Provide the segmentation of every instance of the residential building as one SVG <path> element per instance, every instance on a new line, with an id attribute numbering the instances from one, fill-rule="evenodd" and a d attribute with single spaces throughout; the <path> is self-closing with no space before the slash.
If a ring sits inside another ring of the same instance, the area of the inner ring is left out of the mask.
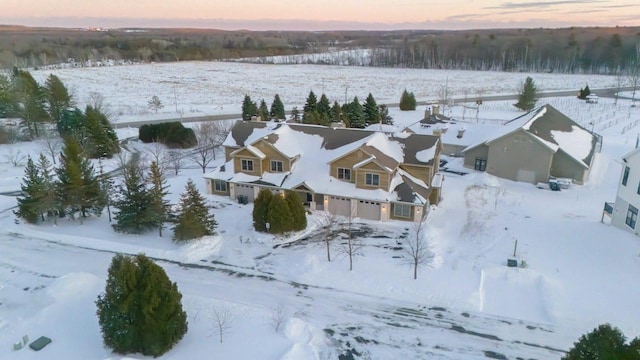
<path id="1" fill-rule="evenodd" d="M 337 215 L 357 217 L 374 220 L 387 220 L 391 219 L 420 221 L 429 204 L 438 204 L 443 176 L 438 173 L 441 144 L 438 136 L 403 133 L 388 133 L 355 129 L 343 129 L 309 125 L 266 122 L 237 122 L 223 144 L 227 162 L 218 169 L 205 175 L 208 193 L 229 196 L 234 199 L 251 202 L 261 189 L 269 189 L 275 193 L 282 193 L 287 190 L 295 191 L 310 209 L 325 210 Z"/>
<path id="2" fill-rule="evenodd" d="M 639 234 L 640 227 L 637 223 L 640 206 L 640 149 L 635 149 L 622 158 L 623 164 L 621 172 L 615 204 L 611 207 L 610 203 L 605 205 L 605 211 L 611 215 L 611 222 L 614 226 Z"/>

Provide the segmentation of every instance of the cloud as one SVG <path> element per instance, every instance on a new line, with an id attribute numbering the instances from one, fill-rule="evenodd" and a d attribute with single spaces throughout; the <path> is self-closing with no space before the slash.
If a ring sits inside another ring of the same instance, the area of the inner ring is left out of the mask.
<path id="1" fill-rule="evenodd" d="M 558 0 L 556 1 L 545 1 L 523 2 L 509 2 L 503 3 L 498 6 L 492 7 L 485 7 L 485 9 L 521 9 L 542 8 L 546 8 L 555 6 L 560 5 L 571 5 L 582 4 L 599 3 L 608 2 L 601 0 Z"/>

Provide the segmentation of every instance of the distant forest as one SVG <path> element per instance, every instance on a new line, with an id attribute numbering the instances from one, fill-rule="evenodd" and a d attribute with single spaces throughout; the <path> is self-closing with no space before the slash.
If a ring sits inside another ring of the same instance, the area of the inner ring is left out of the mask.
<path id="1" fill-rule="evenodd" d="M 365 59 L 354 59 L 353 63 L 369 66 L 419 68 L 606 74 L 624 74 L 640 67 L 640 27 L 583 28 L 577 27 L 557 29 L 503 29 L 448 31 L 328 31 L 324 32 L 256 31 L 231 31 L 196 29 L 135 29 L 97 30 L 0 26 L 0 68 L 27 67 L 34 68 L 72 62 L 80 66 L 100 64 L 107 61 L 164 62 L 197 60 L 201 61 L 302 54 L 355 49 L 370 49 L 371 56 Z"/>

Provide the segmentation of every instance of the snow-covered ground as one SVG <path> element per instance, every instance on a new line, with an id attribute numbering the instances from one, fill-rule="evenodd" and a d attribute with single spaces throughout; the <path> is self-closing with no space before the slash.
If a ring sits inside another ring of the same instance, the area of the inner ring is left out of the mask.
<path id="1" fill-rule="evenodd" d="M 542 99 L 604 137 L 603 151 L 597 157 L 589 182 L 557 193 L 463 169 L 460 160 L 450 158 L 447 167 L 471 173 L 461 176 L 447 173 L 443 188 L 443 202 L 429 213 L 427 231 L 435 258 L 429 267 L 420 268 L 418 280 L 412 280 L 412 269 L 405 264 L 398 243 L 413 231 L 412 223 L 355 221 L 364 246 L 350 273 L 339 240 L 332 244 L 332 262 L 326 261 L 326 249 L 317 234 L 324 221 L 321 213 L 310 214 L 308 230 L 285 237 L 273 237 L 251 231 L 251 205 L 240 205 L 223 197 L 206 195 L 219 224 L 218 235 L 179 245 L 153 233 L 133 237 L 112 232 L 106 214 L 83 223 L 66 220 L 34 226 L 17 221 L 12 212 L 16 198 L 0 195 L 0 359 L 142 359 L 143 355 L 115 355 L 103 347 L 93 301 L 104 290 L 107 268 L 114 253 L 144 253 L 156 259 L 181 290 L 190 328 L 184 339 L 162 358 L 171 359 L 227 358 L 246 359 L 334 359 L 350 350 L 356 359 L 481 359 L 502 354 L 508 358 L 558 359 L 581 334 L 606 321 L 620 327 L 629 338 L 640 335 L 637 274 L 640 270 L 640 242 L 634 235 L 600 222 L 603 202 L 614 200 L 621 167 L 618 160 L 635 146 L 640 111 L 627 100 L 600 99 L 599 104 L 587 104 L 575 98 Z M 80 99 L 91 91 L 101 92 L 113 109 L 124 109 L 123 104 L 142 108 L 153 94 L 173 95 L 172 81 L 192 90 L 178 95 L 182 106 L 206 112 L 215 104 L 225 104 L 220 113 L 236 113 L 243 94 L 272 99 L 276 90 L 291 103 L 302 104 L 310 87 L 319 92 L 320 78 L 339 100 L 345 86 L 320 74 L 336 71 L 362 83 L 349 86 L 349 94 L 363 98 L 370 91 L 382 102 L 394 102 L 404 87 L 431 95 L 435 88 L 418 84 L 439 84 L 447 76 L 456 96 L 464 87 L 492 89 L 490 93 L 511 93 L 525 75 L 306 66 L 279 66 L 214 63 L 175 64 L 60 70 L 56 72 L 66 84 L 73 84 Z M 485 102 L 478 111 L 460 106 L 442 110 L 460 121 L 495 124 L 496 120 L 509 120 L 521 114 L 508 102 Z M 42 142 L 0 145 L 1 191 L 18 190 L 24 170 L 9 163 L 9 153 L 36 154 L 43 151 Z M 546 90 L 580 88 L 587 79 L 591 87 L 613 86 L 614 78 L 533 74 Z M 194 166 L 169 177 L 171 200 L 176 202 L 189 177 L 204 191 L 201 171 Z M 236 315 L 231 330 L 220 344 L 213 320 L 213 309 L 225 309 Z M 39 353 L 27 349 L 13 351 L 11 346 L 25 334 L 32 340 L 44 334 L 54 341 Z M 405 113 L 391 108 L 395 131 L 421 119 L 424 108 Z M 526 261 L 527 268 L 506 268 L 506 260 L 512 256 L 517 239 L 517 259 Z M 279 308 L 287 313 L 278 332 L 273 329 L 273 319 Z M 136 135 L 135 129 L 121 129 L 119 137 Z M 136 142 L 129 144 L 144 153 L 152 149 Z M 121 116 L 120 121 L 135 120 L 138 116 Z"/>

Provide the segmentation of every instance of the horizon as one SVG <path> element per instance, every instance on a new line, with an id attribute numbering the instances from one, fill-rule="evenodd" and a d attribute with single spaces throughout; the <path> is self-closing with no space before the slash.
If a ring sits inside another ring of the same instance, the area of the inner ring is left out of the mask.
<path id="1" fill-rule="evenodd" d="M 140 0 L 133 3 L 126 0 L 96 1 L 79 4 L 72 0 L 54 0 L 54 4 L 44 0 L 7 0 L 0 18 L 0 24 L 34 27 L 85 28 L 194 28 L 227 30 L 278 31 L 321 31 L 354 30 L 372 31 L 381 30 L 456 30 L 512 28 L 541 28 L 640 26 L 640 4 L 633 0 L 541 0 L 519 1 L 479 0 L 471 2 L 464 0 L 404 0 L 398 3 L 387 0 L 370 0 L 364 7 L 360 0 L 326 0 L 320 3 L 301 0 L 297 2 L 285 1 L 237 0 L 229 2 L 194 0 L 187 6 L 176 0 Z"/>

